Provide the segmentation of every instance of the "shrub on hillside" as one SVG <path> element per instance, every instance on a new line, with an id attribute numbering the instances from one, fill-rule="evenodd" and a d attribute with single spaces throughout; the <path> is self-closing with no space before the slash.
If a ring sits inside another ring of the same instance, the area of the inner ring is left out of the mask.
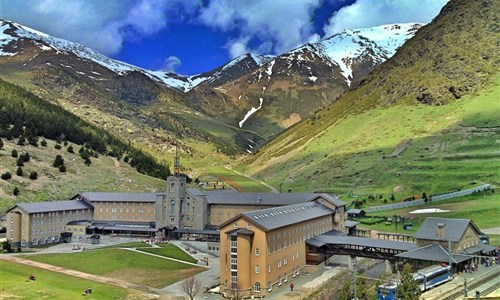
<path id="1" fill-rule="evenodd" d="M 27 152 L 25 152 L 25 153 L 20 156 L 20 157 L 23 161 L 24 162 L 29 162 L 30 160 L 30 154 Z"/>
<path id="2" fill-rule="evenodd" d="M 16 186 L 13 191 L 13 195 L 16 196 L 20 194 L 20 192 L 18 188 Z"/>
<path id="3" fill-rule="evenodd" d="M 45 139 L 41 141 L 41 146 L 46 147 L 47 147 L 47 142 Z"/>
<path id="4" fill-rule="evenodd" d="M 61 155 L 57 155 L 53 163 L 53 167 L 57 167 L 56 168 L 62 165 L 64 165 L 64 160 L 62 156 Z"/>
<path id="5" fill-rule="evenodd" d="M 60 149 L 62 148 L 60 144 L 56 144 L 54 147 L 54 148 L 59 150 Z"/>
<path id="6" fill-rule="evenodd" d="M 20 167 L 24 166 L 24 162 L 22 158 L 23 157 L 19 157 L 16 162 L 16 164 L 19 168 Z"/>
<path id="7" fill-rule="evenodd" d="M 11 153 L 11 156 L 15 158 L 18 157 L 18 153 L 16 149 L 13 149 Z"/>
<path id="8" fill-rule="evenodd" d="M 35 171 L 31 171 L 33 172 L 30 172 L 29 178 L 32 180 L 36 180 L 38 177 L 38 173 Z"/>
<path id="9" fill-rule="evenodd" d="M 59 169 L 59 172 L 64 173 L 66 172 L 66 167 L 63 163 L 63 165 L 60 165 L 58 169 Z"/>
<path id="10" fill-rule="evenodd" d="M 26 140 L 24 136 L 20 136 L 17 144 L 21 146 L 25 146 L 26 144 Z"/>
<path id="11" fill-rule="evenodd" d="M 70 153 L 74 153 L 74 150 L 72 145 L 70 145 L 67 149 L 68 152 Z"/>
<path id="12" fill-rule="evenodd" d="M 21 176 L 23 176 L 23 171 L 21 167 L 20 165 L 16 171 L 16 175 Z"/>
<path id="13" fill-rule="evenodd" d="M 3 173 L 0 177 L 2 178 L 0 179 L 7 180 L 12 178 L 12 176 L 10 172 L 7 172 Z"/>
<path id="14" fill-rule="evenodd" d="M 2 149 L 4 145 L 3 141 L 0 137 L 0 149 Z"/>

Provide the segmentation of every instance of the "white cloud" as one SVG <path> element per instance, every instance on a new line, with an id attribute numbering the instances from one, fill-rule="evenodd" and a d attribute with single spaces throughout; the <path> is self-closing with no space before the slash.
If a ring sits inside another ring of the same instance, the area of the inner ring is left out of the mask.
<path id="1" fill-rule="evenodd" d="M 133 1 L 111 0 L 102 1 L 94 0 L 64 0 L 64 4 L 58 0 L 23 0 L 10 5 L 2 4 L 2 17 L 36 29 L 51 35 L 83 44 L 107 55 L 111 55 L 117 53 L 126 39 L 136 39 L 153 34 L 166 27 L 165 10 L 169 2 L 161 0 L 145 0 Z"/>
<path id="2" fill-rule="evenodd" d="M 415 22 L 428 23 L 439 13 L 441 9 L 449 0 L 421 0 L 417 1 L 411 0 L 358 0 L 350 6 L 344 7 L 332 15 L 328 23 L 324 28 L 326 38 L 344 29 L 364 28 L 393 23 L 402 23 Z"/>
<path id="3" fill-rule="evenodd" d="M 226 47 L 228 50 L 231 58 L 234 58 L 245 54 L 246 53 L 250 52 L 250 51 L 247 46 L 247 45 L 249 41 L 249 37 L 244 37 L 237 39 L 233 40 L 229 40 L 226 45 Z"/>
<path id="4" fill-rule="evenodd" d="M 228 31 L 236 30 L 238 35 L 237 41 L 244 37 L 257 38 L 264 43 L 252 50 L 262 50 L 271 47 L 272 52 L 279 53 L 289 50 L 298 46 L 309 40 L 314 34 L 314 29 L 311 23 L 311 16 L 316 8 L 321 5 L 321 0 L 304 0 L 300 1 L 278 0 L 269 1 L 265 0 L 257 0 L 253 1 L 241 0 L 215 0 L 210 2 L 207 6 L 200 9 L 199 21 L 203 24 L 222 31 Z M 244 46 L 240 43 L 234 46 L 234 48 Z M 229 51 L 231 52 L 232 47 L 228 47 Z"/>
<path id="5" fill-rule="evenodd" d="M 166 58 L 163 64 L 163 70 L 169 72 L 176 73 L 176 69 L 182 65 L 181 61 L 178 57 L 174 56 L 168 56 L 170 57 Z"/>

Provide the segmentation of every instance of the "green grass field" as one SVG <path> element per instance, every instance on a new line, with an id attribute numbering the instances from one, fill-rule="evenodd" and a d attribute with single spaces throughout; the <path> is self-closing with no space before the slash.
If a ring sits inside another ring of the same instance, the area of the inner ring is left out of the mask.
<path id="1" fill-rule="evenodd" d="M 137 249 L 144 252 L 145 252 L 163 256 L 180 260 L 192 263 L 196 263 L 197 261 L 176 246 L 171 244 L 157 244 L 161 247 L 159 248 L 145 248 Z"/>
<path id="2" fill-rule="evenodd" d="M 87 297 L 91 299 L 126 299 L 130 292 L 125 289 L 113 286 L 58 273 L 5 261 L 0 259 L 0 299 L 59 299 L 64 300 L 81 298 L 83 290 L 90 287 L 93 291 L 92 295 Z M 37 279 L 33 282 L 26 281 L 30 274 L 35 275 Z"/>
<path id="3" fill-rule="evenodd" d="M 109 245 L 97 248 L 97 250 L 105 249 L 118 248 L 147 248 L 151 247 L 151 245 L 147 243 L 143 242 L 124 242 L 126 243 L 121 243 L 117 244 Z"/>
<path id="4" fill-rule="evenodd" d="M 120 249 L 105 249 L 103 250 L 97 250 L 66 254 L 51 254 L 23 256 L 24 258 L 49 264 L 79 271 L 87 273 L 121 279 L 129 282 L 159 288 L 164 287 L 200 272 L 205 269 L 169 260 Z"/>
<path id="5" fill-rule="evenodd" d="M 449 218 L 470 219 L 481 229 L 486 229 L 500 227 L 500 195 L 496 194 L 490 194 L 485 196 L 479 195 L 474 195 L 433 203 L 396 210 L 370 213 L 371 216 L 379 216 L 392 217 L 396 215 L 405 217 L 404 222 L 411 222 L 413 225 L 413 230 L 409 231 L 403 229 L 402 223 L 399 223 L 397 229 L 394 221 L 392 225 L 386 225 L 382 223 L 372 225 L 362 224 L 357 226 L 368 228 L 381 232 L 394 232 L 410 234 L 414 234 L 423 222 L 426 217 L 442 217 Z M 444 210 L 449 210 L 449 212 L 441 213 L 415 214 L 410 214 L 410 212 L 421 208 L 438 208 Z M 496 235 L 490 235 L 490 244 L 495 245 L 500 245 L 500 236 Z"/>
<path id="6" fill-rule="evenodd" d="M 380 193 L 386 199 L 395 191 L 396 200 L 414 194 L 436 194 L 462 188 L 471 182 L 500 184 L 498 166 L 500 159 L 497 142 L 500 132 L 500 107 L 498 103 L 500 78 L 489 87 L 475 94 L 466 96 L 456 102 L 438 107 L 425 105 L 404 103 L 388 107 L 378 107 L 367 109 L 356 114 L 338 115 L 335 105 L 320 113 L 311 120 L 292 128 L 258 153 L 239 162 L 235 169 L 247 173 L 276 187 L 282 184 L 285 189 L 291 188 L 295 191 L 325 191 L 346 196 L 352 193 L 361 197 Z M 382 158 L 396 151 L 398 143 L 412 140 L 412 145 L 397 158 L 389 159 Z"/>
<path id="7" fill-rule="evenodd" d="M 222 167 L 214 166 L 206 169 L 204 175 L 208 178 L 209 182 L 213 183 L 215 181 L 223 182 L 227 184 L 237 191 L 244 192 L 269 192 L 270 189 L 258 181 L 239 174 L 229 169 Z"/>

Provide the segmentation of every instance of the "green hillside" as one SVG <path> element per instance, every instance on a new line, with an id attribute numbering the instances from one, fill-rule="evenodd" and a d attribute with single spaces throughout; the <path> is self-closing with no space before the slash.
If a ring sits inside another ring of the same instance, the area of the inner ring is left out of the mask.
<path id="1" fill-rule="evenodd" d="M 395 192 L 397 198 L 425 191 L 429 194 L 462 188 L 472 182 L 499 183 L 498 162 L 500 158 L 497 142 L 500 135 L 499 77 L 497 71 L 498 53 L 495 49 L 499 39 L 496 22 L 498 1 L 469 1 L 461 0 L 449 2 L 431 24 L 424 27 L 387 62 L 381 65 L 361 83 L 330 106 L 290 129 L 256 154 L 239 162 L 237 169 L 272 184 L 275 188 L 281 185 L 294 191 L 325 191 L 346 194 L 382 194 L 383 198 Z M 383 159 L 402 150 L 399 157 Z M 405 143 L 412 144 L 407 149 Z"/>

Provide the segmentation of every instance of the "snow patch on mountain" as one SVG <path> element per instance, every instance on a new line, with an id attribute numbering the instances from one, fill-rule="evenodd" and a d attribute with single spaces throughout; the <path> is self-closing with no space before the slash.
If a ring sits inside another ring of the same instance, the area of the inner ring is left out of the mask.
<path id="1" fill-rule="evenodd" d="M 243 125 L 246 120 L 252 115 L 260 109 L 262 108 L 263 100 L 263 98 L 259 98 L 260 103 L 259 107 L 256 108 L 252 106 L 250 110 L 250 111 L 247 112 L 245 116 L 239 123 L 239 127 L 242 128 Z"/>

